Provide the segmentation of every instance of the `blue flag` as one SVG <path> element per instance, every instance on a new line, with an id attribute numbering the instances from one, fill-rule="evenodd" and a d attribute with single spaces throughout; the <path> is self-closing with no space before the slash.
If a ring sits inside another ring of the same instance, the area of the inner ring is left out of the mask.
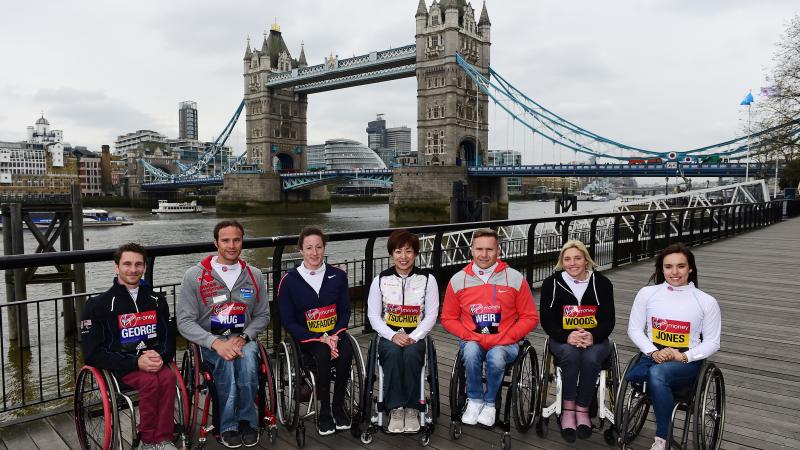
<path id="1" fill-rule="evenodd" d="M 753 104 L 754 99 L 751 92 L 748 92 L 748 93 L 740 103 L 740 105 L 745 105 L 749 106 L 752 102 Z"/>

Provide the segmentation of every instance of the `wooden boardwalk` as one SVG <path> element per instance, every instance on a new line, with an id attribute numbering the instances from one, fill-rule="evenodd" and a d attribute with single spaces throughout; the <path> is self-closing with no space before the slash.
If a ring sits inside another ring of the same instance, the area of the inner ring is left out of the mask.
<path id="1" fill-rule="evenodd" d="M 723 369 L 726 385 L 727 414 L 722 447 L 728 449 L 752 448 L 763 449 L 800 448 L 800 353 L 796 344 L 800 322 L 800 279 L 797 275 L 797 259 L 800 254 L 800 219 L 791 219 L 770 227 L 694 249 L 698 259 L 700 287 L 719 300 L 723 316 L 722 349 L 712 359 Z M 456 339 L 437 327 L 434 331 L 439 361 L 442 413 L 430 444 L 433 449 L 484 449 L 500 447 L 500 433 L 464 426 L 464 434 L 458 442 L 449 440 L 448 376 L 456 353 Z M 0 450 L 53 449 L 78 449 L 71 413 L 65 413 L 0 429 Z M 626 335 L 627 319 L 634 296 L 652 272 L 652 259 L 606 272 L 614 284 L 618 319 L 613 337 L 618 345 L 622 369 L 635 350 Z M 373 443 L 366 446 L 346 432 L 320 438 L 312 428 L 307 428 L 306 449 L 345 449 L 361 447 L 382 450 L 418 447 L 416 437 L 377 435 Z M 512 449 L 609 448 L 597 432 L 590 440 L 571 446 L 561 440 L 556 424 L 552 421 L 547 439 L 538 438 L 532 428 L 525 436 L 512 431 Z M 278 440 L 274 447 L 262 441 L 260 448 L 295 449 L 294 434 L 279 428 Z M 654 432 L 651 416 L 642 436 L 633 443 L 632 448 L 648 449 Z M 542 350 L 545 335 L 538 329 L 528 336 L 539 354 Z M 368 336 L 360 339 L 365 347 L 369 341 Z M 208 448 L 224 448 L 213 442 Z"/>

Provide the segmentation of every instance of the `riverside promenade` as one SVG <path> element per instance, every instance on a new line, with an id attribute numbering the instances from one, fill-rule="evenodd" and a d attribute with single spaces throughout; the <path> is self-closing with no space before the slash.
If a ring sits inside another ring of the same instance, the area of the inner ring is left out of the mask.
<path id="1" fill-rule="evenodd" d="M 727 407 L 722 448 L 788 449 L 800 447 L 800 357 L 797 351 L 797 326 L 800 322 L 800 279 L 797 275 L 797 259 L 800 252 L 800 218 L 794 218 L 754 231 L 694 248 L 698 261 L 700 287 L 719 301 L 723 316 L 722 348 L 712 359 L 722 370 L 725 378 Z M 449 411 L 448 398 L 449 372 L 456 354 L 456 340 L 437 326 L 433 332 L 438 352 L 442 413 L 430 442 L 430 449 L 484 449 L 500 447 L 500 433 L 466 426 L 460 440 L 452 442 L 448 436 Z M 53 449 L 79 448 L 71 412 L 0 428 L 0 450 Z M 635 294 L 646 282 L 653 269 L 651 259 L 605 271 L 614 284 L 617 313 L 617 323 L 613 337 L 618 346 L 622 370 L 634 352 L 634 348 L 626 335 L 627 318 Z M 418 447 L 416 436 L 389 436 L 378 434 L 372 444 L 364 445 L 347 432 L 321 438 L 311 426 L 307 430 L 306 449 L 349 448 L 397 449 Z M 533 429 L 523 436 L 512 429 L 512 449 L 565 449 L 570 448 L 607 449 L 601 434 L 595 433 L 591 439 L 571 446 L 561 440 L 555 421 L 550 421 L 550 434 L 544 439 L 537 437 Z M 258 448 L 295 449 L 294 435 L 279 427 L 278 440 L 273 446 L 263 440 Z M 649 449 L 654 430 L 652 414 L 642 433 L 629 447 L 637 449 Z M 538 328 L 528 336 L 541 357 L 545 334 Z M 365 354 L 370 336 L 364 336 L 360 338 Z M 208 448 L 224 448 L 210 441 Z M 538 305 L 538 292 L 533 292 Z"/>

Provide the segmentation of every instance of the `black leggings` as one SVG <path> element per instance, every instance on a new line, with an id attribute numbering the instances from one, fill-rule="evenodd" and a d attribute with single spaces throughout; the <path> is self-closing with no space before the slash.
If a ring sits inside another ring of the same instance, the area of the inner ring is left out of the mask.
<path id="1" fill-rule="evenodd" d="M 329 345 L 318 341 L 300 343 L 300 348 L 303 353 L 313 358 L 316 368 L 314 375 L 321 406 L 320 415 L 331 414 L 330 386 L 331 370 L 332 366 L 336 368 L 336 375 L 333 399 L 334 405 L 341 406 L 344 402 L 347 384 L 349 378 L 353 352 L 349 336 L 344 332 L 338 334 L 339 338 L 337 346 L 340 355 L 332 361 Z"/>

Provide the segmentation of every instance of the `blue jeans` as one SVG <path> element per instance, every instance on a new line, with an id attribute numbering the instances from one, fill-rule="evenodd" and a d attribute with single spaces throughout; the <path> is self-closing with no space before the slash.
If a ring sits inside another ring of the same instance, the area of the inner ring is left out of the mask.
<path id="1" fill-rule="evenodd" d="M 505 367 L 516 359 L 520 347 L 516 344 L 495 346 L 486 352 L 476 341 L 460 341 L 459 345 L 466 373 L 467 399 L 482 402 L 490 406 L 494 406 L 503 378 Z M 486 389 L 484 393 L 482 381 L 482 368 L 484 359 L 486 363 Z"/>
<path id="2" fill-rule="evenodd" d="M 221 358 L 214 350 L 201 347 L 203 360 L 213 364 L 214 369 L 212 374 L 221 412 L 220 422 L 220 433 L 232 430 L 238 430 L 239 421 L 247 420 L 252 428 L 257 429 L 258 425 L 257 411 L 255 403 L 257 395 L 258 381 L 258 348 L 255 341 L 251 341 L 242 348 L 243 357 L 228 361 Z"/>
<path id="3" fill-rule="evenodd" d="M 692 384 L 698 375 L 702 361 L 695 361 L 688 363 L 670 361 L 658 364 L 647 355 L 642 355 L 637 364 L 630 368 L 625 377 L 629 381 L 640 383 L 647 382 L 646 390 L 653 404 L 653 409 L 656 419 L 656 436 L 666 439 L 668 434 L 669 423 L 674 406 L 673 389 L 679 388 Z"/>
<path id="4" fill-rule="evenodd" d="M 425 352 L 425 341 L 421 340 L 409 346 L 401 347 L 393 342 L 381 337 L 379 341 L 378 348 L 380 363 L 383 370 L 384 382 L 384 403 L 387 410 L 398 408 L 418 408 L 420 404 L 420 374 L 424 364 Z"/>
<path id="5" fill-rule="evenodd" d="M 565 343 L 560 343 L 552 339 L 549 341 L 550 351 L 555 357 L 561 370 L 562 380 L 562 400 L 567 401 L 576 401 L 577 405 L 584 407 L 589 407 L 595 392 L 597 377 L 601 370 L 603 362 L 607 359 L 612 349 L 611 345 L 608 339 L 585 348 L 581 348 Z"/>

